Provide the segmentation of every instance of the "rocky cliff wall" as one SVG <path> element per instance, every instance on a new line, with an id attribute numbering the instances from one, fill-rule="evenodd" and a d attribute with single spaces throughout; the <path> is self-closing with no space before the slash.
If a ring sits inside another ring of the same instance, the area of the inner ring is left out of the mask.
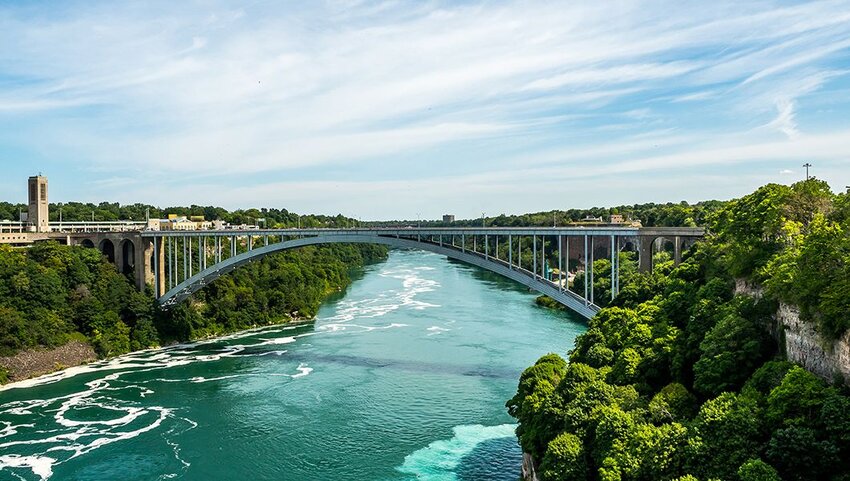
<path id="1" fill-rule="evenodd" d="M 845 332 L 838 340 L 832 340 L 821 334 L 814 323 L 802 320 L 798 307 L 781 302 L 774 316 L 775 325 L 771 329 L 772 333 L 779 343 L 787 359 L 802 366 L 814 374 L 830 382 L 837 381 L 842 381 L 850 386 L 850 331 Z M 758 286 L 753 285 L 739 279 L 736 283 L 735 293 L 759 298 L 763 295 L 763 290 Z"/>

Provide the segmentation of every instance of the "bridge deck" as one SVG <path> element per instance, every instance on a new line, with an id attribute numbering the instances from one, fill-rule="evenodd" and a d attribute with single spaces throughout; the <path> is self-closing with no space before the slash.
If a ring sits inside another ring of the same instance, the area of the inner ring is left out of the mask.
<path id="1" fill-rule="evenodd" d="M 164 235 L 182 237 L 263 235 L 305 236 L 328 235 L 364 235 L 409 237 L 419 235 L 423 236 L 450 235 L 542 235 L 553 236 L 557 235 L 580 236 L 586 235 L 603 236 L 631 236 L 642 235 L 692 237 L 700 237 L 704 235 L 704 228 L 672 227 L 636 227 L 626 226 L 622 227 L 604 226 L 568 226 L 566 227 L 466 227 L 462 228 L 440 227 L 363 228 L 336 229 L 332 228 L 288 229 L 244 229 L 165 231 L 144 231 L 140 234 L 144 237 L 159 237 Z"/>

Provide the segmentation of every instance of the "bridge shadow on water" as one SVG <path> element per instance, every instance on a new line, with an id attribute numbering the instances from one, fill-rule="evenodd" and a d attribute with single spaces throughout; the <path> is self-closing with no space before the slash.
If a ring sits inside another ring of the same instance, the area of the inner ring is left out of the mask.
<path id="1" fill-rule="evenodd" d="M 459 481 L 479 481 L 483 480 L 502 481 L 514 481 L 519 479 L 521 474 L 521 463 L 522 453 L 515 436 L 487 440 L 480 443 L 469 453 L 460 460 L 455 473 Z"/>

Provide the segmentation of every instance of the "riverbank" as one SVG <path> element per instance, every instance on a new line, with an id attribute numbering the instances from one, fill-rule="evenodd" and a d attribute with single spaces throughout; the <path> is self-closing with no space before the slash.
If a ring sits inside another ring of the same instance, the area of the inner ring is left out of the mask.
<path id="1" fill-rule="evenodd" d="M 54 373 L 67 369 L 82 366 L 97 361 L 106 361 L 118 357 L 170 347 L 181 343 L 175 341 L 162 346 L 156 346 L 146 349 L 139 350 L 99 359 L 93 347 L 89 343 L 78 340 L 73 340 L 63 345 L 52 349 L 38 348 L 21 351 L 11 356 L 0 357 L 0 386 L 27 380 Z M 250 328 L 218 333 L 191 339 L 188 344 L 244 333 L 277 325 L 296 326 L 309 324 L 314 322 L 315 318 L 296 318 L 292 319 L 282 319 L 278 322 L 254 325 Z"/>
<path id="2" fill-rule="evenodd" d="M 52 349 L 38 348 L 21 351 L 11 356 L 0 357 L 0 370 L 5 371 L 5 376 L 0 377 L 0 384 L 19 381 L 47 374 L 67 368 L 82 365 L 97 360 L 97 356 L 93 348 L 89 343 L 77 340 L 73 340 L 63 345 Z"/>

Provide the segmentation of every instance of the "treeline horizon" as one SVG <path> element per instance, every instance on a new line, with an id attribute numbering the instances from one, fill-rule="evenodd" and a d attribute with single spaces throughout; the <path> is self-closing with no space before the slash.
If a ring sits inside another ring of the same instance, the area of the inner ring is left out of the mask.
<path id="1" fill-rule="evenodd" d="M 311 227 L 346 228 L 360 226 L 379 226 L 419 225 L 429 227 L 470 227 L 484 225 L 497 227 L 542 226 L 562 225 L 589 217 L 606 219 L 613 214 L 623 215 L 626 220 L 639 221 L 645 226 L 655 226 L 692 227 L 705 225 L 707 217 L 729 201 L 707 200 L 691 204 L 685 201 L 661 203 L 648 203 L 602 207 L 561 209 L 519 214 L 504 214 L 444 222 L 440 219 L 396 219 L 360 221 L 343 215 L 301 214 L 282 208 L 271 208 L 267 207 L 229 210 L 219 206 L 203 206 L 199 205 L 160 207 L 144 203 L 124 204 L 113 202 L 87 203 L 79 202 L 49 203 L 49 221 L 54 222 L 61 220 L 69 222 L 94 221 L 106 221 L 164 219 L 169 213 L 181 216 L 202 216 L 208 221 L 220 220 L 233 224 L 261 224 L 268 228 Z M 0 202 L 0 220 L 17 221 L 20 212 L 27 212 L 27 204 L 21 203 Z M 264 224 L 257 219 L 265 219 Z"/>

